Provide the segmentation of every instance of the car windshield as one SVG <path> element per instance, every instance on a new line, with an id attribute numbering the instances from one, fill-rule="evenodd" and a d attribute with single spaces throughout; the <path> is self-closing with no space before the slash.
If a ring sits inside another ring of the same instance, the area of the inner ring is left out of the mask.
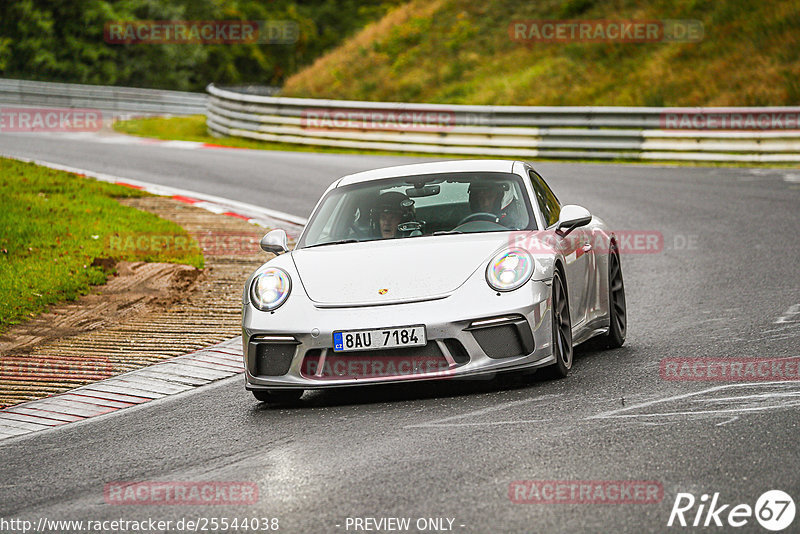
<path id="1" fill-rule="evenodd" d="M 522 180 L 516 174 L 492 172 L 472 172 L 409 176 L 365 182 L 335 188 L 327 194 L 312 217 L 297 248 L 347 242 L 355 242 L 462 233 L 495 232 L 537 228 Z"/>

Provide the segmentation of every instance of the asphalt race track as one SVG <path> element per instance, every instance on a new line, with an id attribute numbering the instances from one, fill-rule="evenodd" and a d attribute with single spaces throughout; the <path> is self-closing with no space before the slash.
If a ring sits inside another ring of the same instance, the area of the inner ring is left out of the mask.
<path id="1" fill-rule="evenodd" d="M 278 518 L 283 532 L 347 532 L 347 517 L 450 518 L 455 532 L 651 532 L 699 530 L 666 527 L 677 493 L 719 494 L 719 504 L 754 504 L 763 491 L 778 489 L 800 498 L 800 381 L 666 381 L 659 373 L 662 358 L 798 357 L 800 290 L 800 235 L 797 230 L 800 207 L 800 170 L 559 163 L 536 165 L 563 202 L 583 205 L 618 230 L 660 231 L 664 249 L 622 256 L 629 313 L 628 340 L 622 349 L 600 353 L 578 347 L 571 377 L 556 382 L 533 377 L 310 392 L 298 408 L 268 408 L 244 391 L 242 376 L 88 421 L 0 442 L 0 517 L 91 520 L 261 517 Z M 418 160 L 409 158 L 235 150 L 190 150 L 152 145 L 103 144 L 88 139 L 0 134 L 0 152 L 209 193 L 306 217 L 329 182 L 348 172 Z M 259 485 L 259 501 L 251 506 L 117 506 L 104 503 L 104 486 L 113 481 L 246 481 Z M 663 500 L 654 504 L 515 504 L 509 497 L 509 485 L 516 480 L 653 480 L 663 485 Z M 764 532 L 753 517 L 740 532 Z M 800 529 L 799 517 L 788 531 Z M 686 517 L 693 521 L 697 506 Z"/>

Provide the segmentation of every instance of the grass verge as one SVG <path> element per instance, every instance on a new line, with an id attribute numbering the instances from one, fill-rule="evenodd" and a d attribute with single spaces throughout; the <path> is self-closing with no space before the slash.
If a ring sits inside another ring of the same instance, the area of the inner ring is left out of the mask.
<path id="1" fill-rule="evenodd" d="M 0 331 L 45 310 L 49 305 L 66 300 L 73 300 L 89 291 L 90 286 L 104 283 L 111 272 L 108 262 L 94 261 L 101 258 L 112 258 L 118 261 L 172 262 L 203 268 L 203 255 L 184 229 L 172 222 L 118 203 L 115 198 L 144 196 L 148 194 L 137 190 L 84 178 L 74 174 L 4 158 L 0 158 L 0 248 Z M 151 236 L 179 238 L 184 245 L 177 247 L 164 240 L 152 241 Z M 130 246 L 136 236 L 148 236 L 147 243 Z"/>
<path id="2" fill-rule="evenodd" d="M 410 156 L 418 155 L 430 157 L 430 154 L 415 154 L 402 152 L 371 151 L 345 148 L 308 146 L 286 143 L 279 143 L 231 137 L 215 137 L 208 134 L 205 115 L 196 115 L 185 117 L 172 117 L 168 118 L 158 117 L 141 118 L 115 122 L 113 126 L 115 131 L 131 135 L 164 140 L 176 140 L 201 142 L 216 145 L 238 148 L 325 153 L 360 154 L 380 154 Z"/>

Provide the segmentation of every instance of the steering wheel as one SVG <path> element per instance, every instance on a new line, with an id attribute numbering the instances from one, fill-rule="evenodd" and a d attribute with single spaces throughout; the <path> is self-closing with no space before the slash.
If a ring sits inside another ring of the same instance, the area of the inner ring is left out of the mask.
<path id="1" fill-rule="evenodd" d="M 349 229 L 355 237 L 359 238 L 359 240 L 367 239 L 371 236 L 362 229 L 358 227 L 354 224 L 349 225 Z"/>
<path id="2" fill-rule="evenodd" d="M 469 222 L 479 220 L 484 220 L 489 222 L 498 223 L 499 217 L 493 213 L 483 212 L 476 212 L 465 217 L 455 226 L 457 227 Z"/>

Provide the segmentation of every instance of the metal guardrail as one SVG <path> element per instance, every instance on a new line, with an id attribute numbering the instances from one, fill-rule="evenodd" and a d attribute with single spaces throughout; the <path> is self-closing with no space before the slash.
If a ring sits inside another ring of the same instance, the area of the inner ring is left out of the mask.
<path id="1" fill-rule="evenodd" d="M 275 142 L 320 146 L 422 153 L 537 158 L 666 160 L 753 162 L 800 162 L 800 107 L 740 108 L 572 107 L 490 106 L 391 103 L 271 97 L 223 89 L 210 84 L 206 113 L 208 131 L 214 136 L 233 136 Z M 675 117 L 735 121 L 736 129 L 698 129 L 668 128 Z M 438 117 L 438 122 L 431 124 L 426 121 Z M 751 125 L 754 129 L 738 128 Z"/>
<path id="2" fill-rule="evenodd" d="M 122 87 L 40 82 L 0 78 L 0 105 L 4 106 L 96 109 L 114 117 L 125 115 L 178 115 L 201 114 L 205 113 L 207 96 L 203 93 L 199 93 Z"/>

